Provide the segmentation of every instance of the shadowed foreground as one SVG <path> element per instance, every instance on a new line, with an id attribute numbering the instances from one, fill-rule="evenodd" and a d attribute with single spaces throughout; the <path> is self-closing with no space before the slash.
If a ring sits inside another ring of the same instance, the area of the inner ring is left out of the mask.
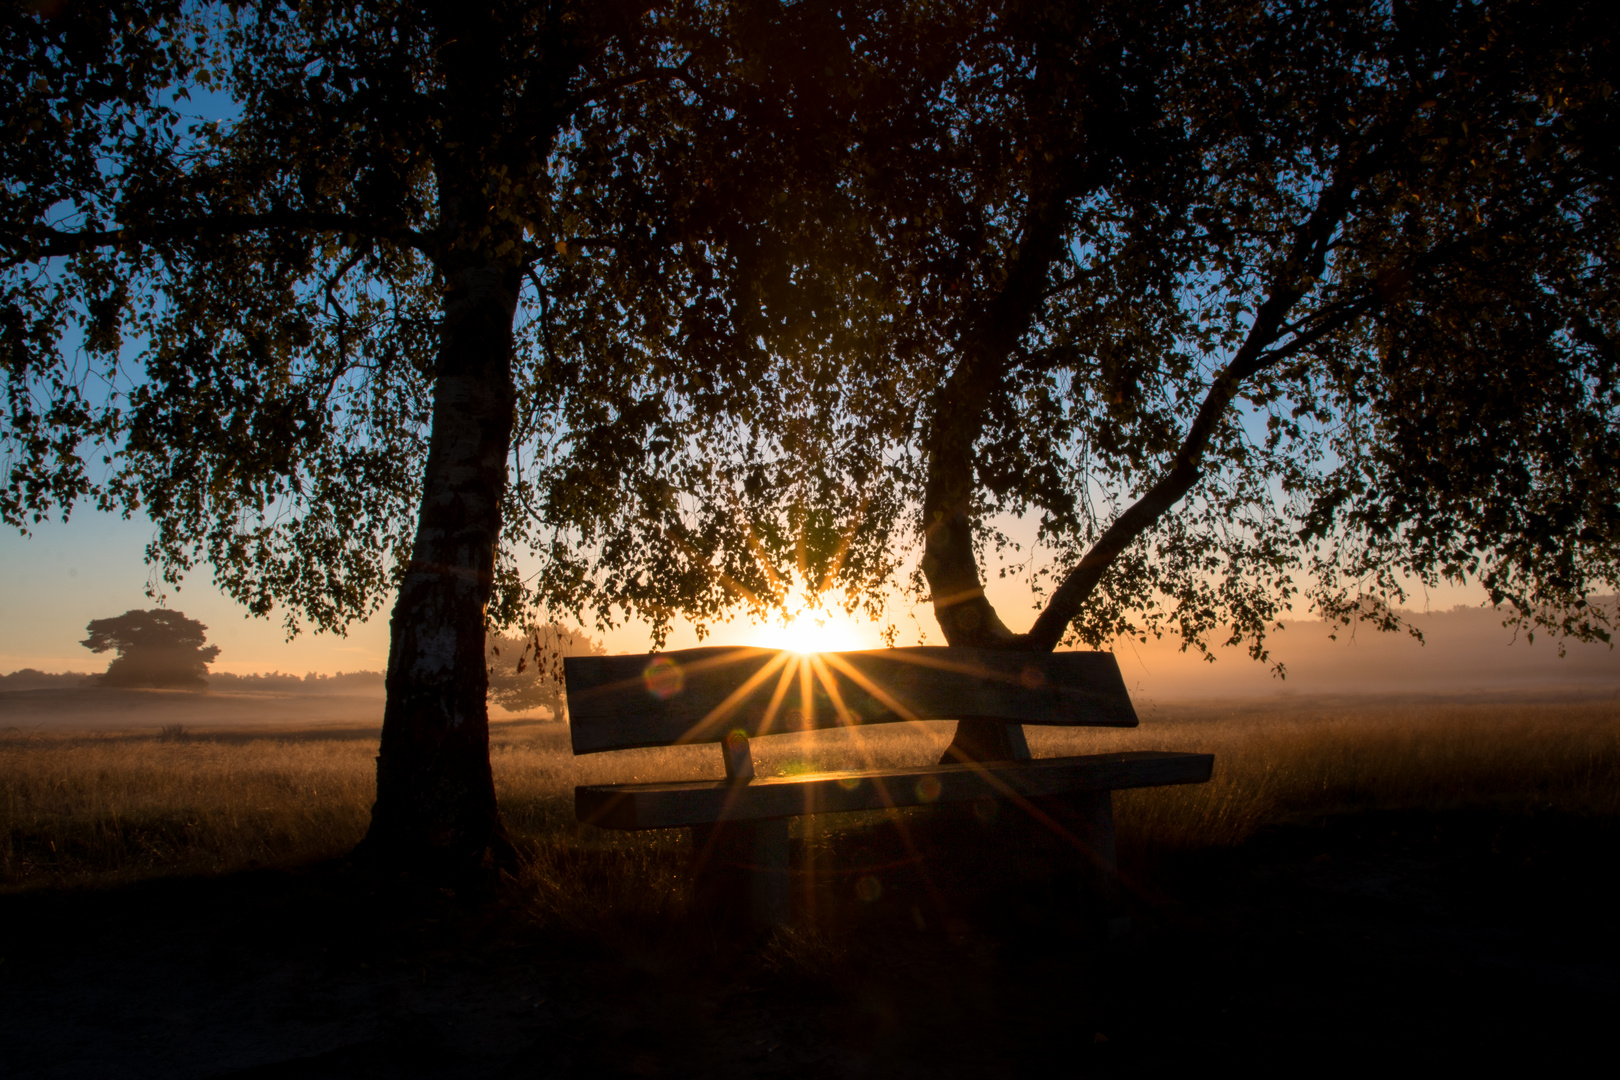
<path id="1" fill-rule="evenodd" d="M 1620 1001 L 1620 937 L 1612 901 L 1620 882 L 1620 716 L 1611 702 L 1569 706 L 1367 706 L 1276 714 L 1145 714 L 1143 729 L 1160 745 L 1213 750 L 1224 764 L 1210 786 L 1121 799 L 1121 853 L 1137 930 L 1122 941 L 1099 941 L 1084 917 L 1071 853 L 1007 807 L 825 818 L 795 836 L 797 929 L 751 942 L 689 910 L 681 833 L 618 838 L 575 827 L 562 808 L 567 786 L 612 771 L 688 771 L 690 763 L 649 756 L 574 761 L 558 751 L 556 727 L 509 728 L 495 757 L 505 805 L 536 862 L 523 876 L 448 894 L 310 859 L 364 822 L 343 807 L 362 797 L 360 732 L 22 739 L 5 744 L 8 883 L 0 903 L 0 1074 L 23 1076 L 759 1076 L 1015 1076 L 1054 1066 L 1072 1074 L 1188 1058 L 1284 1068 L 1296 1060 L 1531 1057 L 1547 1065 L 1598 1046 Z M 936 753 L 942 733 L 876 749 L 889 760 Z M 828 744 L 811 757 L 836 766 L 849 748 Z M 171 845 L 164 858 L 135 856 L 155 836 Z M 257 838 L 251 851 L 221 839 L 245 830 Z"/>
<path id="2" fill-rule="evenodd" d="M 1619 853 L 1611 826 L 1568 817 L 1412 812 L 1347 814 L 1318 824 L 1270 828 L 1236 849 L 1166 855 L 1134 871 L 1151 889 L 1138 900 L 1138 932 L 1122 942 L 1098 943 L 1075 916 L 1065 882 L 995 856 L 988 829 L 961 818 L 926 830 L 930 844 L 966 839 L 976 861 L 908 863 L 893 829 L 873 828 L 831 846 L 855 871 L 885 865 L 883 892 L 827 887 L 816 933 L 782 934 L 758 947 L 681 913 L 600 915 L 585 926 L 537 908 L 531 891 L 508 883 L 494 899 L 414 892 L 334 866 L 148 882 L 116 890 L 25 894 L 0 899 L 7 935 L 0 1042 L 8 1076 L 266 1076 L 750 1075 L 901 1076 L 1017 1075 L 1046 1064 L 1073 1070 L 1228 1054 L 1463 1057 L 1524 1052 L 1547 1064 L 1597 1046 L 1620 999 L 1620 954 L 1612 907 Z M 595 892 L 610 894 L 623 867 L 601 852 L 568 868 Z M 930 915 L 930 890 L 941 890 L 957 916 L 942 921 Z"/>

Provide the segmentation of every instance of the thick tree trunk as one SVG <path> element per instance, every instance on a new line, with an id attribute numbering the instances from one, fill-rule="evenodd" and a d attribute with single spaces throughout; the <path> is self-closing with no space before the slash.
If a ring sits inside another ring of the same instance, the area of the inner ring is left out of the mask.
<path id="1" fill-rule="evenodd" d="M 484 661 L 485 611 L 491 590 L 514 415 L 511 363 L 513 320 L 520 281 L 516 269 L 482 266 L 448 272 L 430 444 L 414 551 L 392 616 L 386 702 L 371 826 L 358 854 L 371 861 L 444 879 L 510 858 L 511 848 L 498 813 L 488 753 L 487 674 Z"/>

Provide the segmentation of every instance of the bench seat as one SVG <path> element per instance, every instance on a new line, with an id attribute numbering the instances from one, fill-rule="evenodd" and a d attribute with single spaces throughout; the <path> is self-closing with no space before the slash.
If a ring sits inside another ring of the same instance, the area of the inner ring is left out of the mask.
<path id="1" fill-rule="evenodd" d="M 1165 785 L 1203 783 L 1210 779 L 1214 762 L 1211 754 L 1144 751 L 1021 761 L 975 763 L 755 778 L 744 785 L 722 780 L 587 785 L 575 788 L 577 820 L 608 829 L 642 830 L 758 820 L 834 812 L 876 810 L 934 804 L 970 802 L 986 796 L 1030 800 L 1093 792 Z"/>
<path id="2" fill-rule="evenodd" d="M 1114 657 L 1098 652 L 1038 653 L 922 646 L 910 648 L 802 655 L 756 648 L 705 647 L 655 655 L 564 658 L 571 741 L 575 754 L 703 743 L 719 744 L 726 779 L 584 785 L 576 788 L 576 815 L 581 822 L 612 830 L 691 829 L 694 883 L 700 905 L 717 913 L 743 909 L 758 927 L 785 924 L 791 915 L 790 819 L 804 815 L 967 803 L 989 798 L 1015 805 L 1066 842 L 1083 876 L 1091 910 L 1111 930 L 1126 923 L 1114 858 L 1113 790 L 1207 782 L 1214 762 L 1209 754 L 1143 751 L 1031 760 L 1025 726 L 1136 727 L 1138 720 Z M 770 777 L 756 775 L 749 742 L 781 734 L 931 720 L 957 720 L 957 732 L 940 765 Z"/>

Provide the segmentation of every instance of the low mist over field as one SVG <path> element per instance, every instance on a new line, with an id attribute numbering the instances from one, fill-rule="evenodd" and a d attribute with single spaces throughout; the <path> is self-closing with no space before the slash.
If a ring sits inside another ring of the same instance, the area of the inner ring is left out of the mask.
<path id="1" fill-rule="evenodd" d="M 74 690 L 0 691 L 0 728 L 40 731 L 155 729 L 177 724 L 186 726 L 243 725 L 299 725 L 333 723 L 381 726 L 383 694 L 294 694 L 263 692 L 193 692 L 149 689 L 131 690 L 88 687 Z"/>
<path id="2" fill-rule="evenodd" d="M 1485 608 L 1459 607 L 1443 612 L 1405 614 L 1411 625 L 1424 633 L 1423 643 L 1404 633 L 1384 633 L 1365 625 L 1334 629 L 1319 621 L 1291 621 L 1267 638 L 1273 661 L 1284 665 L 1286 678 L 1276 678 L 1267 664 L 1252 661 L 1243 647 L 1220 647 L 1213 665 L 1168 640 L 1143 643 L 1121 640 L 1113 648 L 1134 696 L 1166 700 L 1332 694 L 1470 695 L 1506 691 L 1544 691 L 1560 688 L 1589 692 L 1620 689 L 1620 652 L 1605 643 L 1562 642 L 1544 635 L 1531 636 L 1504 626 L 1500 612 Z"/>

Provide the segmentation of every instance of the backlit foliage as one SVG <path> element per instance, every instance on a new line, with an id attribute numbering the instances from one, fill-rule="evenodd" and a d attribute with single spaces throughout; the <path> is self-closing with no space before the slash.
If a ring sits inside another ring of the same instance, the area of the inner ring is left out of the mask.
<path id="1" fill-rule="evenodd" d="M 5 14 L 2 214 L 5 520 L 19 526 L 87 500 L 153 517 L 152 556 L 173 579 L 202 559 L 249 608 L 334 629 L 375 610 L 397 581 L 411 544 L 430 417 L 443 268 L 473 249 L 523 275 L 514 367 L 518 410 L 492 619 L 510 625 L 532 610 L 705 623 L 739 604 L 765 611 L 798 587 L 880 610 L 884 589 L 908 575 L 921 596 L 976 585 L 989 551 L 1050 594 L 1046 615 L 1021 642 L 1032 647 L 1169 631 L 1198 646 L 1220 625 L 1265 657 L 1265 633 L 1301 594 L 1323 614 L 1385 622 L 1411 582 L 1479 581 L 1518 618 L 1562 633 L 1604 638 L 1608 620 L 1588 596 L 1620 587 L 1620 383 L 1616 382 L 1614 13 L 1604 4 L 1315 3 L 1063 4 L 934 0 L 928 3 L 500 5 L 499 84 L 477 131 L 445 127 L 434 19 L 413 4 L 60 5 Z M 565 86 L 524 58 L 576 46 L 585 59 Z M 1008 512 L 1038 520 L 1038 549 L 1016 552 L 996 524 Z M 450 161 L 476 180 L 448 202 L 436 179 Z M 972 538 L 953 550 L 936 524 L 960 512 Z"/>

